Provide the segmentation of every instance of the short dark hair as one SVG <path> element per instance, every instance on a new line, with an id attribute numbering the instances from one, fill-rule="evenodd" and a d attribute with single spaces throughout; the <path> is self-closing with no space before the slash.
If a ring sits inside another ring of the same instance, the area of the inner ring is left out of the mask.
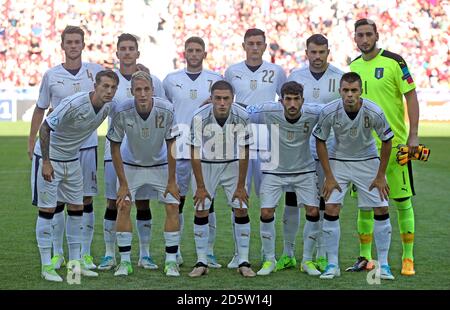
<path id="1" fill-rule="evenodd" d="M 343 80 L 344 81 L 349 83 L 353 83 L 357 81 L 359 82 L 360 89 L 361 87 L 362 89 L 362 82 L 361 78 L 359 74 L 354 72 L 348 72 L 342 75 L 340 82 L 340 87 L 342 87 Z"/>
<path id="2" fill-rule="evenodd" d="M 303 92 L 304 90 L 303 85 L 297 82 L 293 81 L 289 81 L 289 82 L 284 83 L 281 88 L 281 98 L 284 98 L 284 95 L 289 94 L 296 94 L 294 95 L 300 94 L 301 97 L 303 97 Z"/>
<path id="3" fill-rule="evenodd" d="M 204 51 L 205 49 L 205 43 L 203 39 L 199 37 L 195 36 L 191 36 L 193 37 L 189 37 L 185 42 L 185 49 L 186 49 L 188 44 L 193 43 L 195 43 L 200 44 Z"/>
<path id="4" fill-rule="evenodd" d="M 244 41 L 248 38 L 252 36 L 263 36 L 264 39 L 264 43 L 266 41 L 265 32 L 260 29 L 256 28 L 249 28 L 245 33 L 244 37 Z"/>
<path id="5" fill-rule="evenodd" d="M 117 45 L 117 49 L 119 49 L 119 44 L 124 41 L 131 41 L 135 43 L 136 47 L 137 50 L 138 48 L 138 42 L 137 37 L 129 33 L 122 33 L 118 38 Z"/>
<path id="6" fill-rule="evenodd" d="M 82 39 L 83 44 L 84 42 L 84 35 L 85 35 L 84 31 L 80 28 L 81 27 L 68 25 L 69 26 L 66 26 L 61 35 L 61 43 L 63 43 L 66 34 L 80 34 Z"/>
<path id="7" fill-rule="evenodd" d="M 119 78 L 117 74 L 114 71 L 110 70 L 102 70 L 97 73 L 95 77 L 95 82 L 97 85 L 100 84 L 102 76 L 103 77 L 108 77 L 112 79 L 116 82 L 116 85 L 120 84 L 119 83 Z"/>
<path id="8" fill-rule="evenodd" d="M 230 90 L 233 97 L 234 95 L 234 90 L 232 85 L 228 82 L 223 80 L 219 80 L 214 83 L 211 88 L 211 93 L 212 95 L 215 90 Z"/>
<path id="9" fill-rule="evenodd" d="M 377 33 L 377 27 L 374 21 L 366 18 L 364 18 L 356 21 L 354 27 L 355 33 L 359 26 L 368 25 L 372 26 L 374 30 L 375 33 Z"/>
<path id="10" fill-rule="evenodd" d="M 326 45 L 328 48 L 328 41 L 326 37 L 321 34 L 313 34 L 307 39 L 306 44 L 307 49 L 310 43 L 313 43 L 317 45 Z"/>

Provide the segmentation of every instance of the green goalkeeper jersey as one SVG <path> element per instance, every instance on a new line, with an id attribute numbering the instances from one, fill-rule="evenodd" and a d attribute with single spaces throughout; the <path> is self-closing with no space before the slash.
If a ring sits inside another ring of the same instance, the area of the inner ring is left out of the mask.
<path id="1" fill-rule="evenodd" d="M 362 97 L 371 100 L 381 107 L 389 124 L 394 133 L 393 146 L 400 144 L 404 144 L 407 142 L 408 134 L 405 122 L 405 112 L 403 98 L 403 94 L 415 89 L 415 85 L 406 63 L 400 55 L 381 49 L 374 59 L 366 61 L 360 56 L 353 60 L 350 66 L 351 71 L 358 73 L 361 77 L 362 81 Z M 377 139 L 378 147 L 382 143 Z"/>

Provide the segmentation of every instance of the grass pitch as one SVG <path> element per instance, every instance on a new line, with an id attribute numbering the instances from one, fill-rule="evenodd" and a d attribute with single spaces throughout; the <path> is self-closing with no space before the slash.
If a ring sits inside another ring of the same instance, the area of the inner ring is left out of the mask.
<path id="1" fill-rule="evenodd" d="M 135 274 L 125 278 L 115 278 L 112 271 L 100 273 L 98 278 L 91 279 L 83 278 L 81 285 L 55 284 L 40 279 L 40 260 L 35 238 L 36 208 L 31 205 L 30 176 L 31 163 L 26 154 L 29 123 L 20 122 L 12 123 L 0 123 L 0 187 L 1 195 L 0 220 L 0 262 L 2 269 L 0 280 L 0 289 L 152 289 L 198 289 L 259 289 L 263 290 L 294 289 L 422 289 L 433 290 L 450 289 L 450 269 L 449 220 L 450 208 L 448 203 L 450 179 L 447 150 L 450 146 L 450 123 L 421 123 L 419 140 L 431 149 L 430 162 L 414 162 L 414 177 L 416 194 L 413 201 L 416 218 L 416 240 L 415 247 L 416 277 L 405 277 L 400 275 L 401 263 L 401 246 L 395 209 L 390 212 L 393 229 L 390 262 L 396 281 L 384 281 L 379 285 L 369 285 L 366 280 L 367 273 L 343 273 L 341 277 L 330 282 L 310 277 L 295 269 L 278 272 L 266 277 L 246 279 L 225 267 L 233 254 L 233 244 L 231 231 L 230 210 L 225 201 L 223 191 L 219 191 L 216 199 L 217 231 L 215 253 L 219 261 L 225 268 L 210 271 L 209 275 L 198 279 L 192 279 L 187 276 L 196 260 L 193 233 L 193 210 L 190 196 L 185 209 L 185 227 L 182 238 L 182 251 L 185 262 L 181 269 L 182 276 L 178 278 L 168 278 L 163 274 L 164 248 L 163 234 L 164 210 L 162 205 L 152 202 L 151 206 L 153 218 L 151 252 L 160 269 L 156 271 L 143 270 L 137 267 L 138 252 L 137 235 L 134 234 L 132 257 Z M 358 239 L 356 229 L 356 202 L 347 197 L 341 217 L 340 265 L 342 269 L 352 264 L 358 253 Z M 105 207 L 103 196 L 103 168 L 102 163 L 104 137 L 100 136 L 98 180 L 100 193 L 94 202 L 96 222 L 92 253 L 97 264 L 104 253 L 102 224 Z M 250 258 L 256 272 L 260 266 L 259 210 L 257 199 L 252 194 L 250 214 L 252 228 Z M 277 255 L 282 253 L 282 234 L 281 219 L 283 210 L 281 206 L 277 212 Z M 302 233 L 305 215 L 302 209 L 301 227 L 297 240 L 296 256 L 300 261 L 302 252 Z M 100 134 L 105 134 L 105 126 L 101 126 Z M 59 272 L 65 276 L 65 268 Z"/>

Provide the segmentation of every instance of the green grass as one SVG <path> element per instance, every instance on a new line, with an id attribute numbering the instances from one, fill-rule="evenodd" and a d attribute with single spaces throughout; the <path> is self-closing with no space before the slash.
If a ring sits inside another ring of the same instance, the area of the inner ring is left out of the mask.
<path id="1" fill-rule="evenodd" d="M 366 273 L 344 274 L 332 282 L 309 277 L 296 270 L 278 272 L 267 277 L 244 279 L 233 270 L 225 269 L 211 270 L 208 276 L 191 280 L 187 275 L 196 260 L 192 227 L 193 211 L 189 202 L 185 209 L 185 227 L 182 239 L 182 248 L 185 264 L 181 269 L 182 277 L 174 279 L 163 275 L 162 270 L 146 271 L 137 268 L 137 235 L 134 236 L 132 257 L 135 273 L 127 278 L 114 278 L 112 272 L 101 272 L 98 279 L 82 279 L 82 285 L 70 286 L 66 283 L 56 284 L 41 280 L 39 255 L 35 238 L 36 209 L 30 203 L 30 170 L 31 164 L 26 155 L 27 136 L 30 123 L 19 122 L 15 123 L 0 123 L 0 187 L 1 191 L 0 224 L 0 262 L 2 269 L 0 280 L 0 289 L 365 289 L 450 289 L 450 278 L 447 273 L 450 269 L 449 222 L 450 207 L 448 201 L 449 181 L 448 148 L 450 144 L 450 124 L 442 123 L 435 124 L 423 123 L 420 129 L 422 142 L 432 149 L 429 163 L 414 162 L 416 195 L 414 199 L 416 218 L 416 236 L 415 255 L 417 276 L 411 277 L 400 276 L 401 260 L 401 245 L 399 237 L 396 212 L 391 212 L 393 230 L 390 261 L 396 280 L 391 282 L 384 281 L 381 285 L 367 285 Z M 341 217 L 341 229 L 340 264 L 342 269 L 351 264 L 359 252 L 356 229 L 356 202 L 347 197 Z M 216 205 L 218 223 L 216 247 L 215 251 L 220 263 L 226 265 L 231 257 L 233 250 L 229 207 L 226 206 L 223 192 L 219 190 Z M 161 267 L 164 259 L 163 225 L 164 219 L 163 206 L 152 202 L 153 225 L 151 250 L 155 260 Z M 96 263 L 104 253 L 102 222 L 105 205 L 103 197 L 103 166 L 99 164 L 99 178 L 100 194 L 95 200 L 96 229 L 92 250 Z M 256 271 L 260 265 L 259 212 L 257 201 L 253 195 L 250 213 L 252 229 L 250 259 Z M 282 252 L 281 211 L 277 220 L 277 254 Z M 304 215 L 302 210 L 302 227 L 298 236 L 296 253 L 299 258 L 302 252 L 302 234 Z M 103 155 L 104 137 L 100 137 L 99 160 Z"/>

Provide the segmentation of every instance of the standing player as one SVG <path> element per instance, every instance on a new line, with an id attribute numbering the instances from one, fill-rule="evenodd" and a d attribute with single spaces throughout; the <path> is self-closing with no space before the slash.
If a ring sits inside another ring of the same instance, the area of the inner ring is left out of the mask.
<path id="1" fill-rule="evenodd" d="M 336 100 L 325 106 L 321 112 L 319 121 L 313 133 L 316 138 L 318 155 L 325 174 L 323 194 L 326 204 L 323 226 L 323 232 L 328 258 L 328 264 L 320 279 L 332 279 L 340 274 L 338 259 L 340 232 L 339 215 L 342 204 L 350 182 L 354 184 L 358 191 L 358 207 L 365 210 L 373 208 L 375 216 L 375 239 L 378 259 L 380 263 L 380 279 L 394 279 L 388 264 L 388 254 L 391 238 L 391 227 L 388 210 L 388 200 L 389 188 L 387 184 L 385 174 L 392 146 L 393 133 L 381 109 L 374 103 L 366 99 L 361 99 L 362 85 L 361 79 L 358 74 L 351 72 L 343 75 L 340 84 L 341 99 Z M 375 140 L 372 135 L 373 130 L 382 141 L 381 160 L 378 156 Z M 332 128 L 334 130 L 335 141 L 328 153 L 326 142 Z"/>
<path id="2" fill-rule="evenodd" d="M 261 275 L 268 275 L 276 269 L 275 251 L 275 210 L 283 191 L 287 188 L 294 189 L 299 198 L 299 202 L 305 205 L 307 222 L 304 231 L 304 251 L 302 265 L 302 270 L 310 275 L 321 275 L 312 260 L 316 237 L 320 234 L 319 215 L 319 203 L 317 181 L 316 166 L 309 147 L 310 136 L 314 127 L 318 120 L 320 109 L 317 105 L 304 104 L 302 85 L 292 80 L 284 84 L 281 89 L 281 102 L 266 104 L 253 108 L 251 114 L 251 122 L 271 126 L 270 138 L 272 142 L 271 153 L 272 157 L 270 161 L 274 166 L 262 162 L 261 167 L 262 172 L 261 195 L 261 210 L 260 235 L 262 244 L 264 261 L 262 267 L 256 274 Z M 279 125 L 274 129 L 273 124 Z M 278 138 L 278 143 L 274 142 Z"/>
<path id="3" fill-rule="evenodd" d="M 363 97 L 374 101 L 381 107 L 395 135 L 392 145 L 407 144 L 412 155 L 416 151 L 418 144 L 419 106 L 414 82 L 404 59 L 397 54 L 378 48 L 376 44 L 379 38 L 376 25 L 372 20 L 362 19 L 355 22 L 355 41 L 362 55 L 356 58 L 350 65 L 350 70 L 357 73 L 361 76 L 363 83 Z M 392 204 L 397 207 L 399 228 L 403 245 L 402 266 L 401 274 L 411 276 L 415 274 L 413 253 L 414 235 L 414 215 L 411 198 L 414 194 L 411 163 L 401 167 L 396 161 L 396 150 L 394 149 L 390 156 L 387 172 L 388 183 L 391 189 L 390 196 Z M 352 271 L 358 271 L 364 269 L 371 257 L 371 249 L 373 229 L 373 212 L 360 211 L 358 217 L 358 231 L 360 238 L 360 256 L 354 266 L 348 269 Z M 403 96 L 405 97 L 409 122 L 409 134 L 406 129 Z"/>
<path id="4" fill-rule="evenodd" d="M 105 178 L 104 176 L 105 188 L 105 194 L 107 201 L 107 206 L 104 217 L 104 237 L 106 252 L 98 268 L 101 270 L 109 270 L 115 266 L 116 221 L 117 215 L 116 201 L 117 187 L 117 176 L 112 163 L 109 140 L 106 139 L 105 143 L 104 164 Z M 136 63 L 140 53 L 138 49 L 138 41 L 134 35 L 127 33 L 123 33 L 118 38 L 116 55 L 119 60 L 120 69 L 115 71 L 119 77 L 120 83 L 114 99 L 119 104 L 133 97 L 131 93 L 131 76 L 140 69 L 148 71 L 148 69 Z M 150 188 L 145 188 L 137 192 L 136 199 L 136 225 L 138 233 L 140 250 L 138 266 L 148 269 L 157 269 L 158 267 L 154 262 L 150 253 L 151 230 L 152 222 L 149 199 L 158 197 Z M 156 97 L 165 98 L 165 93 L 160 80 L 156 76 L 151 75 Z M 122 148 L 126 146 L 126 144 L 122 144 Z M 111 118 L 108 119 L 110 125 Z"/>
<path id="5" fill-rule="evenodd" d="M 287 81 L 295 81 L 303 85 L 304 89 L 304 98 L 305 102 L 321 106 L 339 98 L 338 84 L 343 72 L 328 62 L 329 51 L 327 38 L 320 34 L 314 34 L 307 39 L 306 44 L 306 55 L 310 65 L 297 69 L 293 70 Z M 291 192 L 287 192 L 285 209 L 283 218 L 284 246 L 283 255 L 277 263 L 277 270 L 280 270 L 296 266 L 296 260 L 294 254 L 295 244 L 295 240 L 300 224 L 300 212 L 295 193 Z M 325 249 L 322 240 L 321 231 L 316 239 L 317 251 L 317 255 L 316 263 L 319 270 L 323 271 L 327 264 Z M 322 187 L 324 178 L 322 169 L 317 156 L 315 144 L 315 138 L 311 136 L 310 143 L 311 153 L 316 162 L 316 168 L 319 178 L 319 188 Z M 320 226 L 323 222 L 323 216 L 325 205 L 322 197 L 320 203 Z M 332 134 L 327 143 L 328 148 L 333 140 Z"/>
<path id="6" fill-rule="evenodd" d="M 252 277 L 256 275 L 251 268 L 249 262 L 250 220 L 248 214 L 248 195 L 245 187 L 246 175 L 248 167 L 249 144 L 252 138 L 248 128 L 249 121 L 247 112 L 237 104 L 233 104 L 233 88 L 227 81 L 218 81 L 211 87 L 211 96 L 212 104 L 205 105 L 196 111 L 192 121 L 191 130 L 191 159 L 195 182 L 193 182 L 194 203 L 195 209 L 194 232 L 197 255 L 197 263 L 189 276 L 198 277 L 208 272 L 207 257 L 207 245 L 209 232 L 208 225 L 208 215 L 214 195 L 218 186 L 222 184 L 228 201 L 228 205 L 232 207 L 235 215 L 234 234 L 237 240 L 238 260 L 238 271 L 245 277 Z"/>
<path id="7" fill-rule="evenodd" d="M 175 123 L 178 127 L 181 135 L 177 140 L 177 181 L 180 191 L 181 200 L 179 206 L 180 232 L 181 234 L 184 226 L 183 209 L 186 195 L 188 191 L 191 177 L 190 148 L 188 142 L 190 137 L 188 135 L 192 118 L 196 109 L 210 97 L 211 86 L 218 80 L 222 80 L 222 75 L 203 68 L 203 61 L 207 55 L 204 41 L 199 37 L 189 37 L 185 43 L 185 50 L 184 54 L 186 61 L 186 69 L 182 69 L 169 74 L 164 80 L 163 83 L 166 94 L 174 106 L 175 114 Z M 209 267 L 214 268 L 220 268 L 214 253 L 214 246 L 216 231 L 216 218 L 214 210 L 214 203 L 213 201 L 209 212 L 209 229 L 208 252 L 207 258 Z M 179 249 L 177 256 L 178 264 L 182 263 L 182 257 Z"/>
<path id="8" fill-rule="evenodd" d="M 57 107 L 62 99 L 81 91 L 86 92 L 92 91 L 94 87 L 94 79 L 97 73 L 103 69 L 100 65 L 82 62 L 82 51 L 85 47 L 84 38 L 84 32 L 81 28 L 73 26 L 67 26 L 61 34 L 61 47 L 65 53 L 65 62 L 48 70 L 45 74 L 41 83 L 39 97 L 32 118 L 28 144 L 28 153 L 31 159 L 34 150 L 36 134 L 43 119 L 45 110 L 49 107 L 53 109 Z M 83 144 L 80 151 L 80 160 L 83 173 L 83 228 L 82 257 L 86 265 L 91 269 L 96 269 L 90 254 L 90 247 L 93 239 L 94 227 L 93 196 L 97 195 L 97 134 L 95 130 L 90 137 Z M 63 242 L 65 222 L 64 209 L 64 204 L 58 203 L 53 220 L 53 255 L 52 262 L 57 270 L 65 263 L 63 252 Z"/>
<path id="9" fill-rule="evenodd" d="M 82 144 L 102 123 L 107 116 L 111 108 L 110 102 L 113 98 L 119 81 L 117 75 L 113 72 L 108 70 L 99 72 L 95 78 L 95 90 L 90 93 L 80 92 L 63 100 L 46 119 L 39 131 L 39 142 L 34 151 L 32 173 L 32 181 L 33 203 L 39 207 L 39 213 L 36 226 L 36 236 L 41 258 L 42 268 L 41 274 L 44 279 L 49 281 L 62 282 L 62 278 L 56 273 L 55 268 L 51 261 L 52 236 L 53 232 L 52 221 L 58 201 L 68 204 L 68 215 L 66 232 L 70 261 L 80 261 L 81 257 L 83 201 L 83 178 L 79 158 Z M 95 272 L 88 269 L 85 263 L 81 261 L 80 268 L 81 274 L 87 276 L 98 276 Z M 69 266 L 75 266 L 74 262 L 69 262 Z"/>
<path id="10" fill-rule="evenodd" d="M 180 235 L 179 231 L 178 210 L 179 196 L 175 176 L 175 168 L 176 162 L 171 150 L 174 140 L 172 125 L 173 121 L 173 107 L 167 100 L 153 96 L 152 81 L 150 75 L 143 71 L 138 71 L 132 75 L 131 83 L 134 99 L 129 99 L 116 107 L 112 116 L 111 126 L 106 137 L 111 141 L 111 153 L 119 184 L 117 195 L 117 205 L 118 213 L 116 227 L 116 236 L 121 259 L 114 276 L 127 276 L 133 272 L 130 258 L 132 238 L 132 226 L 130 217 L 131 203 L 135 201 L 136 193 L 143 188 L 149 187 L 158 193 L 158 200 L 166 204 L 166 217 L 164 233 L 166 248 L 166 261 L 164 270 L 168 276 L 180 276 L 176 261 L 176 256 Z M 127 144 L 122 150 L 123 156 L 121 154 L 121 143 Z M 166 141 L 167 148 L 163 148 Z"/>
<path id="11" fill-rule="evenodd" d="M 281 87 L 286 80 L 286 76 L 281 66 L 264 61 L 262 57 L 267 47 L 265 33 L 259 29 L 253 28 L 246 31 L 242 45 L 246 55 L 246 60 L 231 66 L 225 71 L 225 80 L 229 82 L 233 87 L 235 92 L 235 102 L 244 106 L 252 106 L 275 100 L 276 94 L 280 95 Z M 259 197 L 260 189 L 260 179 L 261 173 L 258 159 L 252 159 L 249 163 L 248 179 L 247 181 L 250 193 L 252 177 L 255 185 L 255 192 Z M 227 268 L 237 268 L 238 258 L 236 254 L 236 246 L 235 248 L 235 255 L 228 265 Z M 263 135 L 261 132 L 257 135 Z M 232 214 L 232 223 L 234 221 Z M 255 150 L 257 151 L 257 144 Z"/>

